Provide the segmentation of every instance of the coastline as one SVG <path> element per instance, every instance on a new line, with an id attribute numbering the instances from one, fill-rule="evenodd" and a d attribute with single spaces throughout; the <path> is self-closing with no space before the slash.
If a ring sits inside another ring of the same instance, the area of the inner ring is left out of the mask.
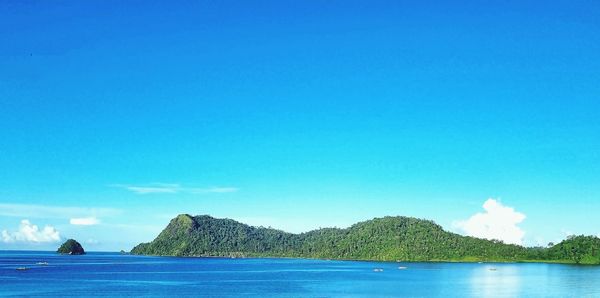
<path id="1" fill-rule="evenodd" d="M 577 263 L 573 261 L 565 260 L 472 260 L 468 259 L 452 260 L 439 260 L 435 259 L 429 260 L 387 260 L 365 259 L 351 259 L 329 258 L 290 257 L 282 256 L 245 256 L 241 257 L 221 256 L 212 255 L 208 256 L 161 255 L 141 254 L 134 254 L 130 253 L 126 255 L 137 256 L 166 257 L 169 258 L 205 258 L 228 259 L 286 259 L 309 260 L 336 261 L 367 262 L 394 263 L 463 263 L 467 264 L 476 263 L 488 264 L 492 263 L 513 264 L 541 263 L 550 264 L 572 265 L 591 266 L 600 266 L 597 264 L 593 264 Z"/>
<path id="2" fill-rule="evenodd" d="M 490 263 L 513 264 L 542 263 L 549 264 L 574 265 L 579 266 L 600 266 L 599 264 L 595 264 L 577 263 L 573 261 L 565 260 L 537 260 L 533 259 L 519 260 L 485 260 L 467 259 L 445 260 L 441 259 L 421 260 L 387 260 L 365 259 L 352 259 L 330 258 L 291 257 L 289 256 L 264 256 L 256 255 L 238 256 L 234 257 L 222 255 L 198 255 L 194 256 L 176 255 L 160 255 L 146 254 L 122 253 L 118 251 L 89 251 L 85 254 L 94 255 L 113 255 L 130 256 L 153 257 L 176 258 L 186 258 L 231 259 L 286 259 L 309 260 L 334 261 L 367 262 L 392 263 L 463 263 L 467 264 L 472 263 L 492 264 Z M 50 250 L 30 250 L 0 249 L 0 254 L 5 253 L 44 254 L 49 253 L 59 255 L 63 255 Z"/>

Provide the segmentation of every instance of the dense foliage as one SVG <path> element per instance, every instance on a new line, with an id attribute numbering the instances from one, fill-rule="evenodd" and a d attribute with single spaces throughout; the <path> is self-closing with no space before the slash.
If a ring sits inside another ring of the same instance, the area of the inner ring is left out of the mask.
<path id="1" fill-rule="evenodd" d="M 405 217 L 385 217 L 358 223 L 346 229 L 330 228 L 321 229 L 299 234 L 293 234 L 274 229 L 250 226 L 228 219 L 216 219 L 206 215 L 193 217 L 188 215 L 179 215 L 164 229 L 154 241 L 138 245 L 132 250 L 133 254 L 182 256 L 273 257 L 299 257 L 333 259 L 427 261 L 533 261 L 554 260 L 562 262 L 583 263 L 594 263 L 589 260 L 598 260 L 598 237 L 585 237 L 585 241 L 577 237 L 562 242 L 551 248 L 530 248 L 493 241 L 463 236 L 445 231 L 438 225 L 431 221 Z"/>
<path id="2" fill-rule="evenodd" d="M 596 265 L 600 264 L 600 238 L 592 236 L 585 236 L 581 235 L 579 236 L 570 236 L 564 241 L 545 249 L 531 249 L 533 259 L 551 260 L 560 262 L 582 264 L 591 264 Z"/>
<path id="3" fill-rule="evenodd" d="M 78 255 L 85 254 L 85 252 L 83 248 L 80 243 L 73 239 L 69 239 L 60 246 L 57 251 L 58 253 L 65 254 Z"/>

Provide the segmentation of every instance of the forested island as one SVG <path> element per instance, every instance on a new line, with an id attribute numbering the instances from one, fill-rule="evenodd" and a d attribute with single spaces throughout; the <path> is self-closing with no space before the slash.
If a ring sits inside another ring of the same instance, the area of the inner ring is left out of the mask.
<path id="1" fill-rule="evenodd" d="M 207 215 L 193 216 L 182 214 L 171 220 L 167 227 L 152 242 L 139 244 L 131 250 L 131 254 L 171 256 L 269 257 L 288 257 L 355 260 L 400 261 L 499 262 L 548 262 L 582 264 L 600 264 L 600 238 L 592 236 L 571 236 L 558 244 L 545 247 L 527 247 L 471 237 L 448 232 L 432 221 L 400 216 L 379 218 L 357 223 L 348 228 L 325 228 L 299 234 L 294 234 L 275 229 L 251 226 L 229 219 L 218 219 Z"/>
<path id="2" fill-rule="evenodd" d="M 66 241 L 58 248 L 57 253 L 63 254 L 76 255 L 82 255 L 86 253 L 80 243 L 73 239 L 69 239 Z"/>

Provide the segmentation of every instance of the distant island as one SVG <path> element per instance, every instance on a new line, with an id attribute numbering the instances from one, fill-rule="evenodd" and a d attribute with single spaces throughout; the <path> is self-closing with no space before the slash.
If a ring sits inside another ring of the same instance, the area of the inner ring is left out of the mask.
<path id="1" fill-rule="evenodd" d="M 82 255 L 86 253 L 80 243 L 73 239 L 69 239 L 65 242 L 58 248 L 57 253 L 63 254 L 76 255 Z"/>
<path id="2" fill-rule="evenodd" d="M 527 247 L 471 237 L 448 232 L 432 221 L 401 216 L 379 218 L 357 223 L 348 228 L 325 228 L 299 234 L 294 234 L 275 229 L 251 226 L 229 219 L 218 219 L 207 215 L 193 216 L 182 214 L 171 220 L 167 227 L 152 242 L 139 244 L 130 253 L 142 255 L 178 256 L 262 257 L 287 257 L 356 260 L 397 261 L 496 262 L 545 262 L 579 264 L 600 264 L 600 238 L 592 236 L 571 236 L 558 244 L 547 247 Z"/>

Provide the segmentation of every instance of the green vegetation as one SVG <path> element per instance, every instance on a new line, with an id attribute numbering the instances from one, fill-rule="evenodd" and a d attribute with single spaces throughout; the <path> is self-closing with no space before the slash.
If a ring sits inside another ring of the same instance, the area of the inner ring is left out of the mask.
<path id="1" fill-rule="evenodd" d="M 269 228 L 249 226 L 229 219 L 218 219 L 205 215 L 193 217 L 189 215 L 179 215 L 170 222 L 154 241 L 136 246 L 130 253 L 135 254 L 177 256 L 269 257 L 292 257 L 392 261 L 398 260 L 409 261 L 461 261 L 465 262 L 486 261 L 511 262 L 528 261 L 543 261 L 567 263 L 598 264 L 600 259 L 600 238 L 579 236 L 570 238 L 549 248 L 530 248 L 455 234 L 445 231 L 438 225 L 431 221 L 407 217 L 384 217 L 358 223 L 346 229 L 326 228 L 299 234 L 293 234 Z"/>
<path id="2" fill-rule="evenodd" d="M 557 262 L 592 265 L 600 265 L 600 238 L 593 236 L 587 236 L 581 235 L 579 236 L 569 236 L 566 240 L 547 248 L 531 248 L 530 258 L 541 260 L 549 260 Z"/>
<path id="3" fill-rule="evenodd" d="M 61 254 L 80 255 L 85 254 L 85 252 L 83 248 L 80 243 L 73 239 L 70 239 L 65 242 L 58 248 L 57 252 Z"/>

